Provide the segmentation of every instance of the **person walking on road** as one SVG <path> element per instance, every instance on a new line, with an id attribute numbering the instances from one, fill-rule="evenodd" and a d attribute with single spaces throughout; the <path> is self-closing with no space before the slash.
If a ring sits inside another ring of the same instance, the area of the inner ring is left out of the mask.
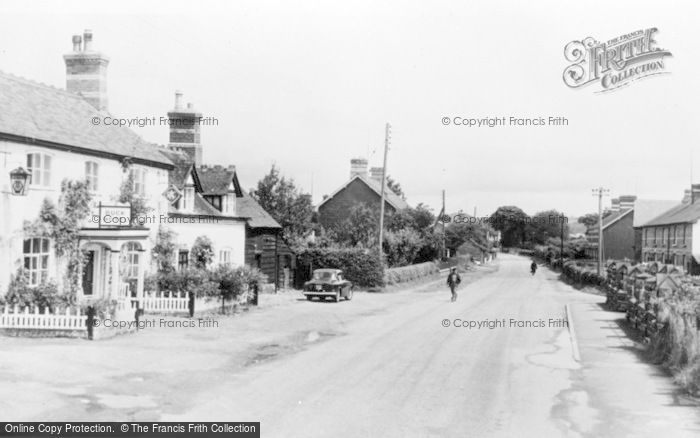
<path id="1" fill-rule="evenodd" d="M 457 272 L 455 267 L 452 267 L 447 279 L 447 283 L 450 288 L 451 292 L 451 301 L 454 302 L 457 300 L 457 295 L 456 290 L 457 286 L 461 283 L 461 278 Z"/>
<path id="2" fill-rule="evenodd" d="M 537 269 L 537 263 L 533 260 L 530 267 L 531 271 L 531 275 L 534 275 Z"/>

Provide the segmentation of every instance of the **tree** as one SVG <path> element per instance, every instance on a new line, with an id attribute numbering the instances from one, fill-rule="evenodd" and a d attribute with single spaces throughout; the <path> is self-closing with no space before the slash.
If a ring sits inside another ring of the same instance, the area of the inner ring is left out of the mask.
<path id="1" fill-rule="evenodd" d="M 168 274 L 176 271 L 175 262 L 176 245 L 174 241 L 175 237 L 175 233 L 163 226 L 160 226 L 156 237 L 156 241 L 152 251 L 152 257 L 156 264 L 158 273 Z"/>
<path id="2" fill-rule="evenodd" d="M 523 244 L 525 240 L 526 224 L 528 217 L 521 209 L 515 206 L 501 206 L 490 216 L 490 222 L 493 227 L 502 233 L 501 239 L 503 246 L 519 246 Z"/>
<path id="3" fill-rule="evenodd" d="M 258 202 L 264 210 L 268 212 L 282 227 L 284 237 L 291 242 L 296 242 L 306 237 L 312 228 L 313 206 L 310 194 L 303 193 L 295 186 L 294 181 L 281 176 L 279 171 L 274 164 L 269 173 L 258 182 L 257 188 L 250 191 L 250 196 Z"/>
<path id="4" fill-rule="evenodd" d="M 596 213 L 591 213 L 578 217 L 577 222 L 582 224 L 589 228 L 597 224 L 598 220 L 598 214 Z"/>
<path id="5" fill-rule="evenodd" d="M 336 237 L 338 243 L 345 246 L 354 247 L 358 246 L 366 248 L 376 247 L 377 243 L 377 238 L 379 218 L 379 214 L 376 212 L 365 203 L 361 203 L 352 207 L 348 216 L 341 224 L 332 230 Z"/>
<path id="6" fill-rule="evenodd" d="M 387 176 L 386 180 L 387 186 L 390 190 L 398 196 L 405 200 L 405 195 L 399 183 L 393 179 L 392 180 L 391 176 Z"/>
<path id="7" fill-rule="evenodd" d="M 554 210 L 547 210 L 535 214 L 527 223 L 525 241 L 537 244 L 544 244 L 548 238 L 556 238 L 559 242 L 563 233 L 563 239 L 567 240 L 569 232 L 568 223 L 568 219 L 564 214 Z M 562 228 L 562 221 L 563 223 L 563 231 Z"/>
<path id="8" fill-rule="evenodd" d="M 461 223 L 449 223 L 445 229 L 445 244 L 447 248 L 454 252 L 463 244 L 469 240 L 473 240 L 483 246 L 488 247 L 489 243 L 487 237 L 488 229 L 485 225 L 477 223 L 473 224 Z"/>
<path id="9" fill-rule="evenodd" d="M 200 236 L 196 238 L 190 251 L 190 258 L 192 259 L 194 267 L 198 269 L 206 269 L 213 259 L 214 255 L 212 241 L 206 236 Z"/>
<path id="10" fill-rule="evenodd" d="M 383 238 L 383 250 L 386 255 L 386 261 L 390 267 L 403 266 L 408 265 L 413 263 L 422 245 L 422 239 L 418 232 L 412 229 L 409 228 L 396 231 L 388 231 Z"/>

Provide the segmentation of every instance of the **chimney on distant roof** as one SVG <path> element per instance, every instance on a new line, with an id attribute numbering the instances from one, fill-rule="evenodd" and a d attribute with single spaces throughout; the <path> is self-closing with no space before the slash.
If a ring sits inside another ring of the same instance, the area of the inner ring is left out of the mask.
<path id="1" fill-rule="evenodd" d="M 92 51 L 92 31 L 88 29 L 87 28 L 84 32 L 83 37 L 83 51 L 88 52 Z"/>
<path id="2" fill-rule="evenodd" d="M 696 203 L 699 199 L 700 201 L 700 184 L 692 184 L 691 189 L 691 203 Z"/>
<path id="3" fill-rule="evenodd" d="M 614 213 L 619 211 L 620 209 L 620 202 L 619 198 L 614 198 L 612 199 L 611 200 L 611 206 L 610 210 Z"/>
<path id="4" fill-rule="evenodd" d="M 101 53 L 92 50 L 92 31 L 86 29 L 82 37 L 78 35 L 72 36 L 73 51 L 63 56 L 66 67 L 66 87 L 67 91 L 81 95 L 87 102 L 100 111 L 108 111 L 107 82 L 106 74 L 109 58 Z"/>
<path id="5" fill-rule="evenodd" d="M 73 51 L 75 52 L 79 52 L 83 49 L 81 48 L 82 42 L 82 36 L 80 35 L 73 35 L 72 39 L 73 45 Z"/>
<path id="6" fill-rule="evenodd" d="M 619 198 L 620 206 L 620 210 L 623 211 L 627 210 L 632 209 L 634 208 L 634 204 L 637 198 L 636 196 L 631 195 L 627 195 L 625 196 L 620 196 Z"/>
<path id="7" fill-rule="evenodd" d="M 692 199 L 691 193 L 691 189 L 685 189 L 684 191 L 684 195 L 682 200 L 682 204 L 690 204 Z"/>
<path id="8" fill-rule="evenodd" d="M 370 177 L 374 180 L 381 183 L 384 179 L 384 168 L 382 167 L 372 167 L 370 170 Z"/>
<path id="9" fill-rule="evenodd" d="M 182 97 L 183 95 L 181 91 L 180 90 L 176 90 L 175 93 L 175 102 L 174 107 L 177 111 L 178 110 L 182 109 Z"/>
<path id="10" fill-rule="evenodd" d="M 353 178 L 358 175 L 363 176 L 367 176 L 368 159 L 362 158 L 352 158 L 351 161 L 351 167 L 350 178 Z"/>

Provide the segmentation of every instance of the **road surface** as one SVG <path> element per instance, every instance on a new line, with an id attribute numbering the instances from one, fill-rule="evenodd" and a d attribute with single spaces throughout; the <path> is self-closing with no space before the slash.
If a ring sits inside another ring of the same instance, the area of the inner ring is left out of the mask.
<path id="1" fill-rule="evenodd" d="M 599 322 L 600 315 L 621 316 L 600 310 L 601 297 L 581 293 L 558 281 L 553 273 L 544 268 L 532 277 L 529 272 L 527 259 L 503 254 L 498 271 L 460 289 L 458 302 L 452 304 L 443 284 L 413 295 L 411 300 L 381 314 L 359 319 L 337 328 L 341 335 L 286 359 L 265 363 L 223 383 L 217 390 L 194 399 L 190 410 L 172 418 L 217 420 L 230 417 L 262 421 L 263 436 L 334 437 L 473 437 L 700 436 L 700 411 L 691 401 L 681 402 L 669 378 L 652 366 L 642 363 L 632 349 L 607 355 L 604 350 L 630 346 L 611 319 Z M 565 305 L 569 305 L 574 322 L 586 336 L 582 348 L 561 319 L 567 320 Z M 492 328 L 464 328 L 465 321 L 491 321 Z M 610 331 L 618 330 L 611 346 L 595 345 L 596 340 L 611 337 Z M 597 361 L 587 370 L 586 360 Z"/>
<path id="2" fill-rule="evenodd" d="M 261 421 L 262 437 L 681 437 L 700 436 L 700 410 L 696 403 L 682 396 L 665 373 L 640 359 L 639 349 L 620 328 L 621 314 L 604 311 L 599 305 L 604 297 L 579 292 L 558 280 L 556 275 L 544 267 L 531 277 L 527 258 L 504 254 L 499 256 L 496 272 L 467 275 L 454 304 L 443 280 L 383 294 L 357 293 L 351 302 L 308 302 L 297 294 L 261 298 L 262 307 L 242 316 L 220 318 L 218 328 L 194 329 L 148 329 L 135 334 L 96 342 L 68 339 L 0 338 L 0 418 L 9 421 Z M 286 299 L 272 306 L 265 305 L 271 299 Z M 482 322 L 482 326 L 468 328 L 469 321 Z M 573 319 L 566 328 L 567 306 Z"/>

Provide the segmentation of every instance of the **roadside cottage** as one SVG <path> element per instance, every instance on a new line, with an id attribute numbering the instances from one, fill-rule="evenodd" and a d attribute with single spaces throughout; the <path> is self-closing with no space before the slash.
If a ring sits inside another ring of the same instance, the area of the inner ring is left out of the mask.
<path id="1" fill-rule="evenodd" d="M 189 266 L 189 252 L 197 236 L 207 236 L 213 243 L 214 263 L 274 267 L 268 273 L 271 281 L 279 280 L 283 264 L 280 257 L 293 255 L 284 251 L 280 236 L 281 227 L 252 199 L 242 191 L 234 167 L 203 166 L 199 123 L 170 123 L 168 147 L 150 144 L 126 127 L 102 123 L 112 117 L 108 108 L 106 71 L 110 59 L 92 48 L 92 32 L 86 32 L 73 38 L 73 51 L 64 56 L 66 68 L 66 91 L 0 72 L 0 298 L 7 292 L 12 278 L 24 270 L 30 288 L 49 288 L 70 297 L 74 306 L 106 298 L 117 301 L 127 309 L 132 301 L 145 299 L 144 282 L 146 273 L 154 271 L 152 252 L 160 227 L 165 226 L 174 232 L 177 253 L 175 262 L 181 270 Z M 181 93 L 177 93 L 175 107 L 167 114 L 170 121 L 190 120 L 198 114 L 191 105 L 181 105 Z M 257 246 L 261 235 L 271 236 L 276 244 Z"/>
<path id="2" fill-rule="evenodd" d="M 0 293 L 6 293 L 11 276 L 24 267 L 30 287 L 51 283 L 59 290 L 72 289 L 78 302 L 86 298 L 140 296 L 143 292 L 143 281 L 156 228 L 130 223 L 131 206 L 118 200 L 138 198 L 156 217 L 166 213 L 168 202 L 163 196 L 173 164 L 156 146 L 148 143 L 127 128 L 116 126 L 105 126 L 101 121 L 109 115 L 106 89 L 106 71 L 109 61 L 105 55 L 92 49 L 92 32 L 86 31 L 84 35 L 73 37 L 73 52 L 64 56 L 66 67 L 66 91 L 0 72 Z M 74 230 L 46 230 L 50 225 L 39 215 L 52 209 L 61 214 L 61 202 L 80 193 L 80 185 L 62 186 L 63 180 L 82 181 L 91 198 L 91 213 L 78 220 Z M 75 252 L 65 251 L 73 242 L 86 256 L 81 272 L 72 272 L 71 267 L 75 265 Z M 75 231 L 75 235 L 65 235 L 65 231 Z"/>

